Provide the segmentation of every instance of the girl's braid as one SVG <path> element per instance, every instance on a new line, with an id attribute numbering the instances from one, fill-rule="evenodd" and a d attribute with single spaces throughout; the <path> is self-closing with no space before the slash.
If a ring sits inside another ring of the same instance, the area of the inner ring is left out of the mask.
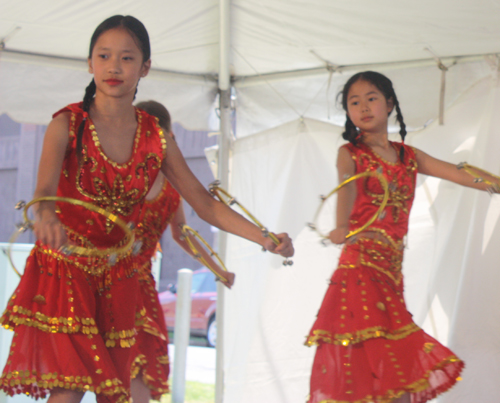
<path id="1" fill-rule="evenodd" d="M 400 131 L 399 131 L 402 141 L 403 144 L 407 133 L 405 124 L 403 118 L 399 103 L 395 94 L 394 92 L 393 96 L 394 104 L 396 111 L 396 119 L 400 125 Z M 400 158 L 401 162 L 404 162 L 404 147 L 402 146 L 400 149 Z"/>
<path id="2" fill-rule="evenodd" d="M 76 150 L 78 159 L 80 162 L 82 155 L 82 139 L 84 130 L 91 104 L 93 100 L 96 90 L 96 86 L 93 78 L 90 83 L 86 88 L 85 95 L 83 99 L 83 106 L 82 108 L 84 112 L 84 117 L 78 129 L 77 136 L 76 141 L 77 139 Z"/>
<path id="3" fill-rule="evenodd" d="M 346 117 L 345 130 L 342 135 L 345 140 L 347 140 L 354 145 L 358 144 L 357 143 L 358 137 L 358 132 L 355 125 L 354 124 L 348 115 L 346 113 Z"/>

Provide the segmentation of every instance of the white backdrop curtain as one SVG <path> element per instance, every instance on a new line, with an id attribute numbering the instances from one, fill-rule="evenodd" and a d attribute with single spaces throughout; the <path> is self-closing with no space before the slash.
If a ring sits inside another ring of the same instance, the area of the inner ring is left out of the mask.
<path id="1" fill-rule="evenodd" d="M 313 322 L 340 251 L 335 246 L 322 247 L 317 235 L 307 228 L 319 203 L 318 195 L 327 193 L 337 184 L 335 162 L 343 128 L 310 119 L 300 120 L 236 141 L 232 161 L 231 193 L 273 231 L 288 231 L 295 241 L 296 253 L 293 267 L 282 267 L 281 258 L 262 253 L 257 246 L 231 236 L 228 245 L 228 267 L 236 272 L 236 285 L 226 296 L 225 403 L 302 403 L 307 399 L 309 375 L 314 349 L 302 345 Z M 452 348 L 466 363 L 462 381 L 438 401 L 445 403 L 494 402 L 500 394 L 500 313 L 499 272 L 500 246 L 500 229 L 497 224 L 500 213 L 500 198 L 433 178 L 419 175 L 416 197 L 410 220 L 410 228 L 404 266 L 407 303 L 418 324 L 435 337 Z M 497 76 L 481 79 L 446 111 L 446 126 L 433 125 L 408 136 L 407 143 L 439 158 L 455 163 L 465 160 L 498 174 L 500 170 L 500 138 L 499 127 L 500 93 Z"/>

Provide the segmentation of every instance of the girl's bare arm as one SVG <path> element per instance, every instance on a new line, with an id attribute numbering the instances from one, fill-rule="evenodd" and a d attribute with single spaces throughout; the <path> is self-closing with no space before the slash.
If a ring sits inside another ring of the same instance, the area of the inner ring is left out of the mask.
<path id="1" fill-rule="evenodd" d="M 355 182 L 351 182 L 339 190 L 338 193 L 336 215 L 336 228 L 330 232 L 329 237 L 332 243 L 341 244 L 345 242 L 349 229 L 349 219 L 354 203 L 356 196 L 356 191 Z M 337 162 L 337 167 L 339 179 L 339 184 L 355 174 L 355 165 L 348 150 L 342 146 L 339 150 Z"/>
<path id="2" fill-rule="evenodd" d="M 461 185 L 481 190 L 487 190 L 490 186 L 485 183 L 478 183 L 474 182 L 474 177 L 463 169 L 458 169 L 456 165 L 437 159 L 420 150 L 416 149 L 415 148 L 418 167 L 418 172 L 424 174 L 448 180 Z M 490 175 L 478 172 L 483 178 L 493 183 L 498 184 L 498 179 Z"/>
<path id="3" fill-rule="evenodd" d="M 43 147 L 38 171 L 36 189 L 35 188 L 34 198 L 56 195 L 62 167 L 69 139 L 69 113 L 62 113 L 53 119 L 48 126 L 44 138 Z M 34 232 L 37 239 L 46 244 L 52 248 L 57 249 L 66 243 L 66 234 L 59 221 L 55 212 L 55 202 L 42 202 L 34 205 L 35 215 L 35 223 Z"/>
<path id="4" fill-rule="evenodd" d="M 182 201 L 182 199 L 177 210 L 173 216 L 171 222 L 171 229 L 172 237 L 181 248 L 190 256 L 194 259 L 196 259 L 193 252 L 181 231 L 180 226 L 186 223 L 186 221 Z M 213 259 L 203 246 L 192 236 L 190 239 L 196 249 L 213 270 L 227 280 L 223 284 L 230 288 L 234 283 L 234 273 L 224 271 Z"/>
<path id="5" fill-rule="evenodd" d="M 261 230 L 253 224 L 224 204 L 214 199 L 196 178 L 187 165 L 175 141 L 167 136 L 167 154 L 162 165 L 162 171 L 167 178 L 183 197 L 193 208 L 201 219 L 223 230 L 242 237 L 254 242 L 262 246 L 267 250 L 281 255 L 287 257 L 293 256 L 294 250 L 290 239 L 287 234 L 276 234 L 281 243 L 277 246 L 267 237 L 263 236 Z"/>

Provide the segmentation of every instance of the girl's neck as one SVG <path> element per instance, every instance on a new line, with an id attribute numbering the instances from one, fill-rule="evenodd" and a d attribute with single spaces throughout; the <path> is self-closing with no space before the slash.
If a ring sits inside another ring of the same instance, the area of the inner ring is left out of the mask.
<path id="1" fill-rule="evenodd" d="M 96 94 L 90 110 L 93 120 L 110 120 L 119 121 L 128 120 L 132 117 L 135 119 L 134 107 L 133 106 L 131 100 L 122 98 L 100 97 L 99 94 Z"/>
<path id="2" fill-rule="evenodd" d="M 361 137 L 364 144 L 372 148 L 377 147 L 377 148 L 388 149 L 391 147 L 388 137 L 388 133 L 386 132 L 372 133 L 368 133 L 364 132 Z"/>

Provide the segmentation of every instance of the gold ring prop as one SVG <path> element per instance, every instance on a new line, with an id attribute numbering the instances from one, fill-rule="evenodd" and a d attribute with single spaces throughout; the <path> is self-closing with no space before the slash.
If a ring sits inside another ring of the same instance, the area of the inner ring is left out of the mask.
<path id="1" fill-rule="evenodd" d="M 209 184 L 209 192 L 223 203 L 229 206 L 237 205 L 241 209 L 261 230 L 264 237 L 268 237 L 272 240 L 275 245 L 279 245 L 280 243 L 279 239 L 272 233 L 254 216 L 239 202 L 230 194 L 225 190 L 220 187 L 220 182 L 221 181 L 217 180 Z M 293 261 L 287 257 L 283 262 L 283 266 L 289 266 L 293 265 Z"/>
<path id="2" fill-rule="evenodd" d="M 500 188 L 499 184 L 490 181 L 482 177 L 479 173 L 486 174 L 500 181 L 500 177 L 480 168 L 469 164 L 465 162 L 462 162 L 457 165 L 457 169 L 461 170 L 462 169 L 474 178 L 473 181 L 475 183 L 484 183 L 488 186 L 486 190 L 488 193 L 492 194 L 496 193 L 500 193 Z"/>
<path id="3" fill-rule="evenodd" d="M 125 234 L 123 246 L 103 249 L 95 248 L 88 248 L 75 245 L 64 245 L 59 251 L 64 254 L 69 255 L 76 255 L 86 257 L 98 257 L 102 258 L 107 257 L 110 265 L 115 264 L 119 256 L 126 255 L 131 249 L 133 254 L 137 254 L 142 246 L 142 242 L 135 242 L 135 236 L 133 232 L 133 224 L 128 224 L 121 218 L 105 209 L 90 203 L 76 199 L 64 197 L 49 196 L 34 199 L 28 203 L 21 201 L 16 204 L 15 208 L 19 210 L 23 209 L 23 214 L 24 222 L 17 225 L 18 229 L 9 240 L 9 246 L 7 252 L 8 259 L 12 267 L 17 274 L 21 276 L 19 272 L 15 267 L 11 254 L 12 245 L 19 235 L 34 227 L 34 221 L 28 218 L 28 211 L 31 206 L 37 203 L 49 201 L 69 203 L 70 204 L 80 206 L 86 209 L 99 214 L 110 220 L 122 229 Z"/>
<path id="4" fill-rule="evenodd" d="M 185 224 L 180 224 L 179 226 L 184 237 L 195 257 L 197 259 L 206 267 L 213 272 L 216 277 L 220 280 L 225 283 L 228 281 L 216 271 L 210 265 L 206 260 L 201 254 L 195 246 L 190 237 L 191 234 L 200 241 L 207 249 L 210 253 L 210 255 L 216 258 L 219 264 L 224 271 L 228 271 L 224 263 L 220 257 L 213 249 L 203 237 L 195 230 L 191 227 Z"/>
<path id="5" fill-rule="evenodd" d="M 323 238 L 321 242 L 325 245 L 325 241 L 329 238 L 328 234 L 321 233 L 318 227 L 317 222 L 325 202 L 342 188 L 348 184 L 359 179 L 370 177 L 374 177 L 378 179 L 384 191 L 384 195 L 381 203 L 378 209 L 372 217 L 362 226 L 350 232 L 346 235 L 346 239 L 347 239 L 367 229 L 380 215 L 386 206 L 389 198 L 389 186 L 387 181 L 381 173 L 377 171 L 366 171 L 352 176 L 341 183 L 325 196 L 320 196 L 321 202 L 317 210 L 312 223 L 308 223 L 308 225 L 312 230 L 316 231 L 321 238 Z"/>

